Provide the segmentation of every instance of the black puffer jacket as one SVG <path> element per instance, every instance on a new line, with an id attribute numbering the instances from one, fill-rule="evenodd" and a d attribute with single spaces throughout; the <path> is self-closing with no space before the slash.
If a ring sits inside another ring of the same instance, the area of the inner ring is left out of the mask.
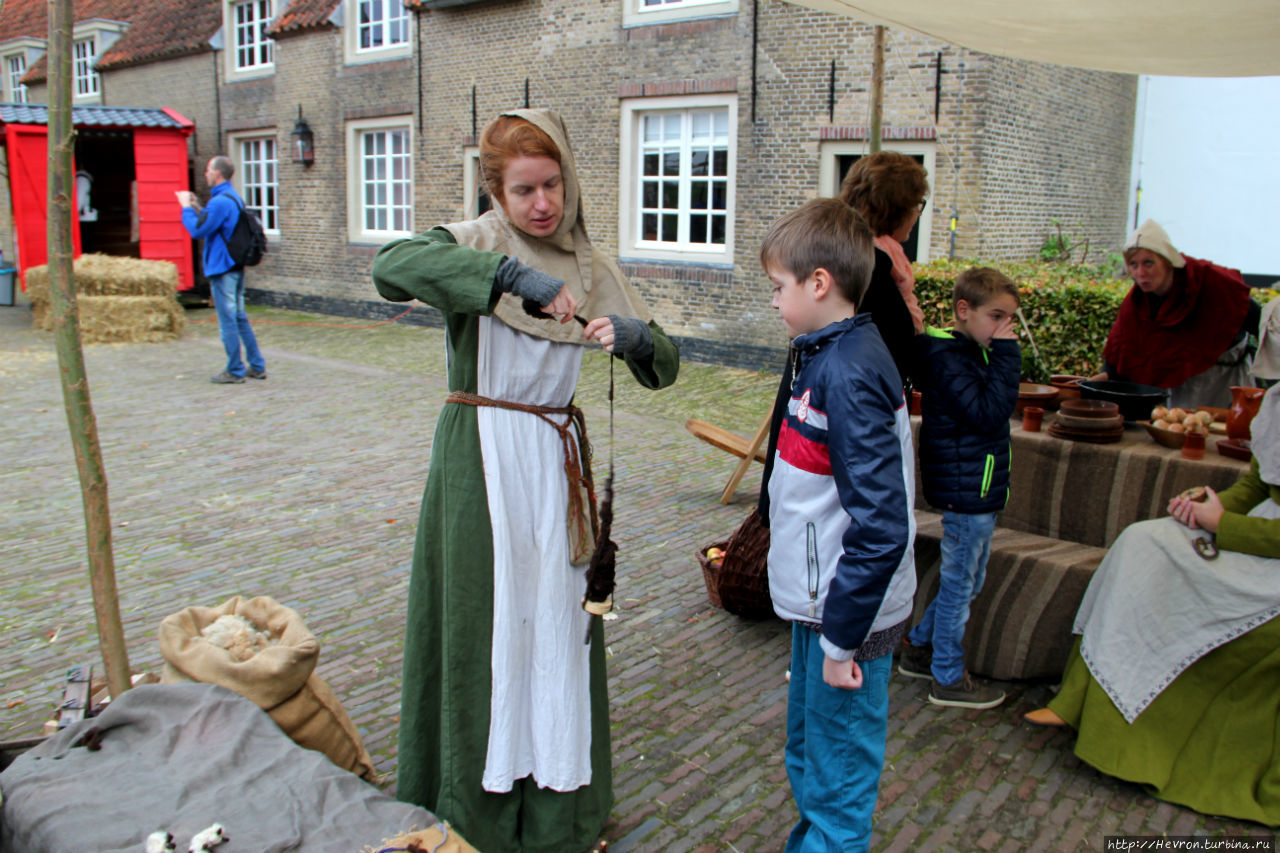
<path id="1" fill-rule="evenodd" d="M 930 328 L 917 339 L 922 348 L 922 371 L 923 414 L 919 438 L 919 462 L 924 494 L 929 504 L 938 509 L 977 514 L 1000 511 L 1009 498 L 1010 446 L 1010 420 L 1018 399 L 1021 356 L 1016 340 L 994 339 L 988 351 L 960 332 Z"/>

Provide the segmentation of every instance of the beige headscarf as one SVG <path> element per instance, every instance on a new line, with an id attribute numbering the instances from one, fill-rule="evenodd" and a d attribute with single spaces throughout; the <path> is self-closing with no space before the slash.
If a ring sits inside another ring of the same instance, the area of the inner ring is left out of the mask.
<path id="1" fill-rule="evenodd" d="M 577 313 L 588 320 L 609 314 L 638 319 L 647 323 L 651 318 L 648 308 L 614 261 L 595 249 L 588 238 L 581 209 L 580 189 L 574 158 L 562 118 L 555 111 L 544 109 L 524 109 L 502 113 L 526 120 L 546 133 L 560 151 L 565 198 L 563 219 L 553 235 L 543 238 L 530 235 L 516 228 L 495 198 L 493 208 L 477 219 L 444 225 L 459 244 L 482 250 L 501 252 L 541 271 L 564 280 L 579 304 Z M 558 319 L 537 319 L 524 312 L 521 298 L 504 293 L 493 313 L 510 328 L 551 341 L 585 345 L 582 327 L 576 322 L 560 323 Z"/>
<path id="2" fill-rule="evenodd" d="M 1183 256 L 1173 245 L 1166 231 L 1155 220 L 1148 219 L 1141 226 L 1131 233 L 1124 247 L 1124 252 L 1127 256 L 1132 249 L 1144 249 L 1158 254 L 1166 260 L 1175 268 L 1184 268 L 1185 260 Z"/>

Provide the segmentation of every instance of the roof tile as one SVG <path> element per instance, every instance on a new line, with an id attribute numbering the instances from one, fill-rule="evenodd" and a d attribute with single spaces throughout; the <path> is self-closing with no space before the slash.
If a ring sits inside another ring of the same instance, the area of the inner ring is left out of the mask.
<path id="1" fill-rule="evenodd" d="M 221 8 L 218 0 L 194 0 L 190 3 L 179 0 L 136 0 L 136 6 L 129 30 L 100 57 L 97 64 L 98 70 L 108 70 L 210 51 L 209 41 L 222 25 Z"/>
<path id="2" fill-rule="evenodd" d="M 48 35 L 47 0 L 4 0 L 0 10 L 0 42 L 25 37 L 47 40 Z M 74 20 L 79 21 L 92 18 L 100 18 L 118 21 L 130 21 L 136 0 L 74 0 Z"/>
<path id="3" fill-rule="evenodd" d="M 292 0 L 267 31 L 268 36 L 277 37 L 295 34 L 299 31 L 328 25 L 329 19 L 338 5 L 339 0 Z"/>
<path id="4" fill-rule="evenodd" d="M 183 128 L 184 124 L 163 109 L 96 106 L 72 106 L 72 124 L 77 127 L 124 127 Z M 0 123 L 15 124 L 48 125 L 48 110 L 46 104 L 0 103 Z"/>

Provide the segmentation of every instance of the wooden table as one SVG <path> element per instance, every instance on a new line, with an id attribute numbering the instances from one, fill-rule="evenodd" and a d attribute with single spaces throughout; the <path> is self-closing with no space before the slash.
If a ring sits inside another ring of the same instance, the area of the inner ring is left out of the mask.
<path id="1" fill-rule="evenodd" d="M 1011 496 L 997 522 L 984 588 L 972 604 L 965 644 L 967 666 L 971 671 L 994 679 L 1059 679 L 1071 646 L 1074 615 L 1091 579 L 1111 543 L 1129 523 L 1165 515 L 1168 498 L 1190 487 L 1205 484 L 1219 490 L 1229 487 L 1248 469 L 1248 463 L 1217 454 L 1215 437 L 1210 437 L 1203 460 L 1185 460 L 1178 450 L 1157 445 L 1141 426 L 1127 426 L 1121 442 L 1099 445 L 1059 439 L 1045 432 L 1027 433 L 1016 420 L 1012 424 Z M 942 531 L 941 516 L 926 503 L 918 480 L 916 558 L 918 585 L 915 618 L 917 622 L 938 585 Z"/>
<path id="2" fill-rule="evenodd" d="M 1205 484 L 1220 491 L 1234 484 L 1249 468 L 1249 463 L 1223 456 L 1215 449 L 1219 437 L 1211 434 L 1202 460 L 1185 459 L 1178 450 L 1156 444 L 1141 426 L 1127 425 L 1121 442 L 1110 444 L 1095 444 L 1058 439 L 1044 431 L 1054 416 L 1046 414 L 1041 433 L 1023 431 L 1020 419 L 1011 422 L 1012 457 L 1010 499 L 999 518 L 999 525 L 1013 530 L 1100 547 L 1108 547 L 1126 526 L 1136 521 L 1164 516 L 1169 498 L 1188 488 Z M 917 472 L 917 508 L 928 509 Z M 913 419 L 913 435 L 919 427 L 919 417 Z"/>

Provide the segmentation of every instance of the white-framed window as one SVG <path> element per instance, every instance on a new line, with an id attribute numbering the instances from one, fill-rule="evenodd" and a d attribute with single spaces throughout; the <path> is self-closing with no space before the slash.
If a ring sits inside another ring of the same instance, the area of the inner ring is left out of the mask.
<path id="1" fill-rule="evenodd" d="M 895 151 L 915 158 L 925 168 L 930 184 L 930 192 L 925 208 L 904 248 L 909 259 L 917 263 L 927 263 L 931 258 L 930 245 L 935 207 L 934 198 L 937 189 L 936 160 L 936 143 L 932 141 L 909 141 L 883 140 L 882 145 L 883 150 Z M 838 196 L 845 175 L 854 161 L 870 152 L 867 141 L 823 141 L 819 148 L 819 193 L 828 197 Z"/>
<path id="2" fill-rule="evenodd" d="M 347 63 L 363 63 L 389 60 L 412 55 L 413 17 L 405 7 L 404 0 L 344 0 L 344 58 Z"/>
<path id="3" fill-rule="evenodd" d="M 636 99 L 622 102 L 620 195 L 620 250 L 625 256 L 706 263 L 732 263 L 733 246 L 737 119 L 736 95 Z"/>
<path id="4" fill-rule="evenodd" d="M 26 57 L 23 52 L 5 57 L 5 66 L 8 98 L 11 103 L 28 103 L 28 91 L 26 86 L 20 82 L 26 71 Z"/>
<path id="5" fill-rule="evenodd" d="M 413 227 L 413 136 L 411 119 L 408 115 L 371 120 L 352 121 L 347 124 L 348 200 L 349 233 L 352 240 L 364 242 L 384 242 L 394 237 L 411 235 Z"/>
<path id="6" fill-rule="evenodd" d="M 358 6 L 358 38 L 360 50 L 375 50 L 408 42 L 410 15 L 402 0 L 355 0 Z"/>
<path id="7" fill-rule="evenodd" d="M 464 202 L 462 219 L 467 220 L 476 218 L 491 208 L 492 204 L 481 176 L 479 146 L 465 146 L 463 153 L 464 170 L 463 179 L 463 188 Z"/>
<path id="8" fill-rule="evenodd" d="M 272 0 L 247 0 L 231 4 L 230 14 L 231 52 L 233 69 L 237 71 L 259 71 L 273 68 L 273 42 L 265 35 L 272 18 Z"/>
<path id="9" fill-rule="evenodd" d="M 663 23 L 687 19 L 736 15 L 739 9 L 739 0 L 624 0 L 623 27 L 632 27 Z"/>
<path id="10" fill-rule="evenodd" d="M 96 58 L 96 40 L 91 37 L 74 41 L 73 48 L 73 89 L 75 98 L 84 98 L 97 96 L 99 92 L 99 78 L 94 66 Z"/>
<path id="11" fill-rule="evenodd" d="M 236 156 L 236 186 L 247 208 L 257 214 L 267 235 L 276 235 L 280 234 L 277 141 L 274 135 L 246 135 L 232 136 L 232 148 Z"/>

